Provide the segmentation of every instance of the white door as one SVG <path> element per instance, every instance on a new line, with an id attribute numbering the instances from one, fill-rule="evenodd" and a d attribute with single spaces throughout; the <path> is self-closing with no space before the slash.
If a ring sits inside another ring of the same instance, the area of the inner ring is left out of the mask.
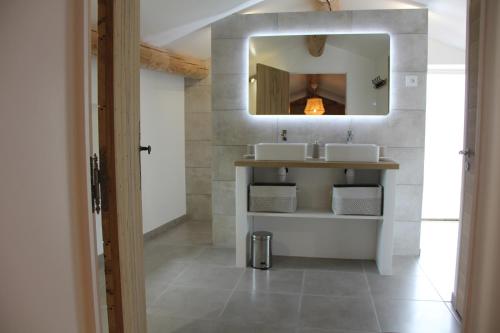
<path id="1" fill-rule="evenodd" d="M 478 137 L 479 133 L 475 130 L 478 126 L 478 98 L 480 90 L 479 81 L 481 64 L 480 57 L 482 46 L 482 41 L 481 36 L 483 29 L 477 29 L 480 27 L 482 7 L 483 5 L 481 0 L 470 0 L 468 10 L 469 14 L 467 28 L 467 61 L 466 59 L 467 81 L 464 140 L 464 144 L 461 154 L 463 158 L 462 197 L 460 220 L 460 228 L 459 243 L 455 289 L 454 293 L 453 306 L 460 315 L 463 315 L 465 303 L 467 278 L 467 274 L 469 263 L 469 249 L 471 232 L 472 218 L 474 215 L 474 191 L 476 184 L 477 171 L 474 154 L 477 149 Z"/>

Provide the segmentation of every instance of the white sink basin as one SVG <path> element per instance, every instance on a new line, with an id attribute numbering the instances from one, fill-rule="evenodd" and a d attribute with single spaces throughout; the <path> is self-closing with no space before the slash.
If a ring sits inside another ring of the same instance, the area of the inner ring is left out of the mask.
<path id="1" fill-rule="evenodd" d="M 306 160 L 307 144 L 303 143 L 261 143 L 255 145 L 255 160 L 285 160 L 289 161 L 296 160 Z"/>
<path id="2" fill-rule="evenodd" d="M 336 143 L 334 144 L 325 144 L 325 160 L 327 161 L 338 162 L 342 161 L 349 162 L 379 162 L 379 147 L 374 144 L 340 144 Z"/>

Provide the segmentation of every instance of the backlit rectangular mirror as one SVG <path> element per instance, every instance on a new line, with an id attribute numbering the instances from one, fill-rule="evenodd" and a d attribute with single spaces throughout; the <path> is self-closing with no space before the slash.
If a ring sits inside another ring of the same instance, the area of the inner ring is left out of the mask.
<path id="1" fill-rule="evenodd" d="M 390 38 L 387 34 L 341 34 L 333 35 L 258 36 L 249 39 L 249 112 L 254 115 L 386 115 L 389 111 Z"/>

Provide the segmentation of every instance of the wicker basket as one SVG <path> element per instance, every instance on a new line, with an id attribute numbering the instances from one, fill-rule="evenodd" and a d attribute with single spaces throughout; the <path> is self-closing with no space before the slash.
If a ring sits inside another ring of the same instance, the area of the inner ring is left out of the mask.
<path id="1" fill-rule="evenodd" d="M 334 185 L 332 193 L 332 209 L 335 214 L 342 215 L 369 215 L 378 216 L 382 215 L 382 209 L 383 189 L 381 185 Z"/>
<path id="2" fill-rule="evenodd" d="M 297 207 L 297 191 L 295 183 L 256 183 L 249 186 L 249 211 L 254 212 L 270 212 L 291 213 L 296 211 Z"/>

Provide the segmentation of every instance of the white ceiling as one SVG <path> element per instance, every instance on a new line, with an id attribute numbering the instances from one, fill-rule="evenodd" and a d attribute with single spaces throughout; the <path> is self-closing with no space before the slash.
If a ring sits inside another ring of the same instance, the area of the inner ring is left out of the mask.
<path id="1" fill-rule="evenodd" d="M 156 46 L 163 47 L 198 30 L 208 26 L 212 23 L 234 13 L 241 11 L 262 1 L 263 0 L 153 0 L 140 0 L 141 22 L 141 39 Z M 97 0 L 91 0 L 91 21 L 95 27 L 97 23 Z"/>
<path id="2" fill-rule="evenodd" d="M 306 11 L 317 10 L 319 2 L 315 0 L 184 0 L 141 0 L 141 36 L 143 40 L 157 46 L 205 59 L 210 57 L 210 24 L 236 12 L 249 13 Z M 429 38 L 434 40 L 442 46 L 448 47 L 457 52 L 463 52 L 465 45 L 466 0 L 338 0 L 342 10 L 381 9 L 423 8 L 429 8 Z M 97 22 L 95 12 L 97 0 L 93 0 L 93 23 Z"/>

